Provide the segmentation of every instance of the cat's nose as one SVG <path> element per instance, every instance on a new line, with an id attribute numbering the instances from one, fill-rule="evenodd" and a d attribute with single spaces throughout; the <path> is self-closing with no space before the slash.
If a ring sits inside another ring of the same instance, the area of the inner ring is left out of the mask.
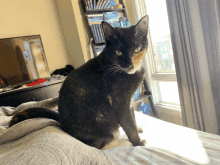
<path id="1" fill-rule="evenodd" d="M 135 67 L 132 65 L 131 65 L 129 66 L 129 70 L 131 70 Z"/>
<path id="2" fill-rule="evenodd" d="M 134 67 L 135 66 L 131 65 L 125 69 L 128 71 L 129 71 L 133 69 Z"/>

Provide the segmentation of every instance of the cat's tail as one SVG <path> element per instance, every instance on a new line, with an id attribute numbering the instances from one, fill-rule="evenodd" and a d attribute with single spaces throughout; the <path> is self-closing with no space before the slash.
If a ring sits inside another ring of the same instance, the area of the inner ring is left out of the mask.
<path id="1" fill-rule="evenodd" d="M 10 127 L 22 121 L 33 118 L 40 118 L 38 117 L 53 119 L 57 121 L 59 121 L 58 116 L 58 111 L 51 110 L 46 108 L 36 107 L 32 108 L 31 108 L 23 110 L 15 114 L 12 118 L 9 124 L 9 128 Z"/>

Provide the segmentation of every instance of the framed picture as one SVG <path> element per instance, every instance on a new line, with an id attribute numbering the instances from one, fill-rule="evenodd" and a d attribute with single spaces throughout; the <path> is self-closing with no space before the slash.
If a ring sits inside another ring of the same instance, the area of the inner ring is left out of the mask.
<path id="1" fill-rule="evenodd" d="M 23 54 L 25 58 L 25 60 L 31 60 L 29 54 L 27 50 L 23 51 Z"/>

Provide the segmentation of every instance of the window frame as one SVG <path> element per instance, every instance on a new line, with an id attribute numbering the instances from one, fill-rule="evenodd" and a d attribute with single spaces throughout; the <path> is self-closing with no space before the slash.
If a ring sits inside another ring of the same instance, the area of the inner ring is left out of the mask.
<path id="1" fill-rule="evenodd" d="M 177 82 L 176 73 L 177 72 L 162 72 L 164 71 L 158 72 L 156 69 L 156 65 L 155 54 L 153 50 L 153 44 L 151 39 L 151 35 L 150 29 L 149 27 L 148 36 L 148 50 L 145 56 L 145 64 L 146 70 L 145 77 L 148 79 L 146 80 L 152 93 L 152 95 L 155 107 L 161 112 L 165 110 L 170 114 L 171 112 L 173 115 L 173 111 L 175 111 L 175 114 L 178 114 L 178 118 L 181 114 L 180 111 L 181 111 L 181 107 L 180 104 L 170 103 L 162 101 L 161 94 L 160 96 L 159 82 L 157 81 L 166 81 Z M 137 17 L 140 19 L 142 16 L 147 15 L 145 0 L 139 0 L 137 1 L 133 1 L 133 2 L 135 5 Z"/>

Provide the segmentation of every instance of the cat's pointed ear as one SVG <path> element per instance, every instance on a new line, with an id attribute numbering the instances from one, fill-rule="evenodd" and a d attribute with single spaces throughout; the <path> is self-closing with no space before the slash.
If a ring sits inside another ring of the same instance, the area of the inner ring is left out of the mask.
<path id="1" fill-rule="evenodd" d="M 103 33 L 104 31 L 105 39 L 108 41 L 112 40 L 111 39 L 111 37 L 114 37 L 115 29 L 108 23 L 104 21 L 102 21 Z"/>
<path id="2" fill-rule="evenodd" d="M 149 16 L 147 15 L 143 17 L 140 19 L 140 20 L 135 26 L 136 33 L 146 33 L 147 34 L 148 33 L 149 25 Z"/>

